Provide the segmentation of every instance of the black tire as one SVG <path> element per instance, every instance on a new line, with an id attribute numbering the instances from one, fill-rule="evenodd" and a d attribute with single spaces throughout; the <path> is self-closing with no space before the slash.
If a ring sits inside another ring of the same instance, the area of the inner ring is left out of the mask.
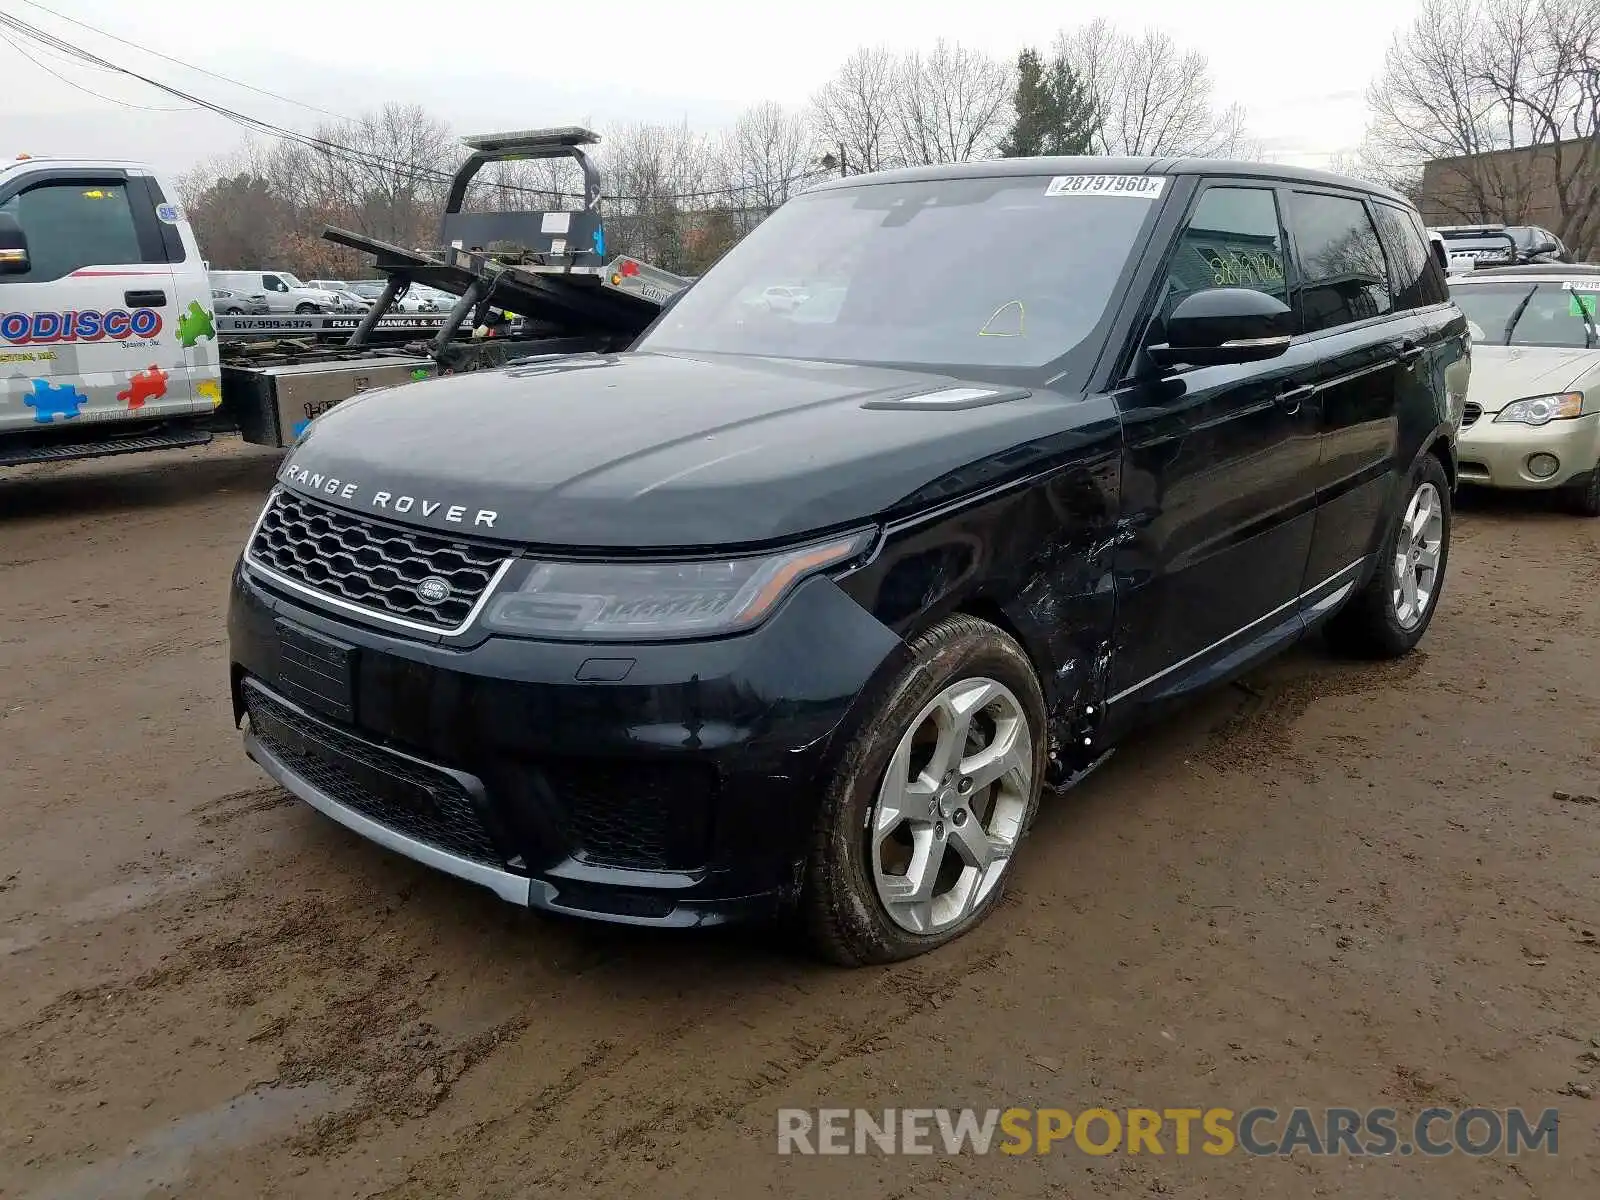
<path id="1" fill-rule="evenodd" d="M 1007 634 L 988 622 L 958 614 L 940 623 L 911 643 L 912 663 L 882 689 L 844 753 L 823 797 L 809 852 L 800 913 L 810 945 L 825 958 L 844 967 L 891 962 L 917 956 L 960 937 L 981 922 L 997 904 L 1035 814 L 1047 765 L 1048 739 L 1044 701 L 1034 670 L 1023 649 Z M 891 758 L 916 719 L 945 689 L 964 679 L 989 679 L 1008 689 L 1026 719 L 1031 743 L 1031 771 L 1019 826 L 1009 859 L 993 888 L 966 916 L 936 933 L 915 933 L 893 921 L 875 887 L 867 826 Z"/>
<path id="2" fill-rule="evenodd" d="M 305 302 L 296 306 L 295 313 L 301 315 L 312 315 L 321 311 L 318 306 L 309 302 Z"/>
<path id="3" fill-rule="evenodd" d="M 1576 515 L 1593 518 L 1600 517 L 1600 465 L 1588 473 L 1587 479 L 1565 489 L 1564 496 L 1567 508 Z"/>
<path id="4" fill-rule="evenodd" d="M 230 316 L 243 314 L 243 309 L 236 307 L 226 307 L 218 310 L 219 315 L 226 315 Z"/>
<path id="5" fill-rule="evenodd" d="M 1420 642 L 1437 610 L 1447 576 L 1452 524 L 1451 491 L 1443 465 L 1433 454 L 1425 454 L 1400 494 L 1370 580 L 1329 622 L 1325 630 L 1328 643 L 1335 651 L 1354 657 L 1381 659 L 1397 658 L 1411 651 Z M 1397 583 L 1396 558 L 1404 517 L 1414 496 L 1426 484 L 1431 484 L 1440 498 L 1442 525 L 1438 563 L 1431 597 L 1418 622 L 1408 627 L 1401 622 L 1392 598 Z"/>

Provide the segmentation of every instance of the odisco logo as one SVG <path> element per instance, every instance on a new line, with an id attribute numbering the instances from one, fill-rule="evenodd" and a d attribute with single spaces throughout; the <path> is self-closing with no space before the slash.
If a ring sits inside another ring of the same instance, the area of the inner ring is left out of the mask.
<path id="1" fill-rule="evenodd" d="M 128 340 L 132 338 L 148 339 L 157 336 L 164 326 L 160 311 L 152 308 L 137 308 L 131 310 L 123 309 L 28 313 L 18 312 L 0 314 L 0 341 L 17 345 Z"/>

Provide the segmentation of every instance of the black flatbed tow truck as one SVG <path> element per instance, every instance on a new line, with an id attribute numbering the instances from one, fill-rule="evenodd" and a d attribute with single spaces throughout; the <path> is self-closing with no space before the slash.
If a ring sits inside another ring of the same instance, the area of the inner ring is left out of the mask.
<path id="1" fill-rule="evenodd" d="M 280 447 L 292 445 L 312 419 L 355 394 L 443 375 L 490 368 L 531 356 L 624 350 L 690 281 L 623 254 L 606 259 L 601 172 L 584 148 L 600 141 L 596 133 L 566 126 L 465 138 L 470 153 L 452 179 L 435 250 L 413 250 L 328 226 L 322 235 L 332 242 L 370 254 L 387 278 L 382 294 L 366 314 L 213 316 L 221 356 L 220 405 L 209 415 L 162 422 L 123 422 L 29 435 L 0 446 L 0 467 L 206 445 L 215 434 L 236 434 L 249 443 Z M 581 209 L 554 211 L 466 211 L 466 194 L 476 175 L 491 162 L 569 157 L 579 166 L 584 184 Z M 451 312 L 406 314 L 391 310 L 412 284 L 428 285 L 459 297 Z"/>
<path id="2" fill-rule="evenodd" d="M 221 419 L 249 442 L 279 446 L 291 445 L 306 422 L 357 392 L 447 374 L 486 369 L 534 355 L 618 351 L 630 345 L 690 281 L 628 256 L 606 257 L 601 174 L 585 148 L 600 139 L 584 128 L 566 127 L 476 136 L 463 139 L 471 153 L 454 175 L 442 218 L 437 249 L 424 253 L 332 226 L 323 231 L 326 240 L 372 255 L 387 283 L 371 310 L 360 316 L 218 318 L 218 327 L 231 344 L 223 362 Z M 469 186 L 484 167 L 495 162 L 570 157 L 580 169 L 583 185 L 582 208 L 556 211 L 469 211 L 464 207 Z M 458 296 L 450 313 L 397 314 L 392 305 L 415 283 Z M 514 321 L 494 320 L 503 313 L 516 313 Z"/>

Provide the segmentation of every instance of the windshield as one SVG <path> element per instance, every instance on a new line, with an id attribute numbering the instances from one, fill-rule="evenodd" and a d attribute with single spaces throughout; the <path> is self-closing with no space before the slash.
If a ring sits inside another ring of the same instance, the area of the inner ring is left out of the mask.
<path id="1" fill-rule="evenodd" d="M 306 286 L 294 275 L 284 272 L 277 272 L 276 274 L 281 281 L 292 288 L 302 288 Z"/>
<path id="2" fill-rule="evenodd" d="M 885 183 L 811 193 L 783 205 L 696 283 L 639 344 L 638 349 L 713 352 L 972 370 L 997 369 L 1002 375 L 1035 370 L 1078 351 L 1087 357 L 1099 348 L 1092 336 L 1106 311 L 1126 262 L 1153 216 L 1165 179 L 1143 178 L 1144 194 L 1106 194 L 1106 189 L 1054 187 L 1048 177 L 1008 177 Z M 1077 177 L 1115 185 L 1116 177 Z"/>
<path id="3" fill-rule="evenodd" d="M 1600 298 L 1600 276 L 1593 280 L 1534 283 L 1530 281 L 1460 284 L 1452 288 L 1452 297 L 1467 317 L 1473 341 L 1487 344 L 1589 348 L 1597 344 L 1595 321 Z"/>

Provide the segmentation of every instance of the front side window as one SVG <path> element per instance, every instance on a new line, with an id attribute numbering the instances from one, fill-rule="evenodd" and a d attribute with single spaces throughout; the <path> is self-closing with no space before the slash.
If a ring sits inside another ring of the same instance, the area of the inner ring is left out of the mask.
<path id="1" fill-rule="evenodd" d="M 263 278 L 263 283 L 266 290 L 277 292 L 286 292 L 289 290 L 287 284 L 277 276 L 273 275 L 265 275 Z"/>
<path id="2" fill-rule="evenodd" d="M 1141 177 L 1143 190 L 1112 191 L 1118 177 L 1083 177 L 1098 181 L 1086 189 L 1073 189 L 1036 175 L 881 183 L 814 191 L 783 205 L 693 285 L 639 344 L 637 349 L 751 355 L 919 367 L 1008 378 L 1041 371 L 1047 364 L 1074 381 L 1078 365 L 1098 355 L 1097 337 L 1131 255 L 1142 246 L 1167 181 Z"/>
<path id="3" fill-rule="evenodd" d="M 1390 312 L 1394 306 L 1384 254 L 1365 205 L 1357 199 L 1320 193 L 1294 192 L 1291 199 L 1290 224 L 1295 239 L 1300 271 L 1299 291 L 1303 333 L 1311 333 L 1368 319 Z"/>
<path id="4" fill-rule="evenodd" d="M 1596 323 L 1600 316 L 1600 278 L 1593 281 L 1463 283 L 1452 288 L 1452 297 L 1468 319 L 1472 341 L 1485 344 L 1519 346 L 1593 347 L 1597 344 Z"/>
<path id="5" fill-rule="evenodd" d="M 12 196 L 0 209 L 17 220 L 27 239 L 30 264 L 27 272 L 8 274 L 0 282 L 40 282 L 58 279 L 84 267 L 138 264 L 144 260 L 124 182 L 74 180 L 41 183 Z"/>
<path id="6" fill-rule="evenodd" d="M 1241 287 L 1265 292 L 1287 302 L 1285 256 L 1275 195 L 1271 188 L 1216 186 L 1205 191 L 1176 243 L 1151 338 L 1164 341 L 1163 324 L 1180 301 L 1198 291 L 1219 287 Z"/>

